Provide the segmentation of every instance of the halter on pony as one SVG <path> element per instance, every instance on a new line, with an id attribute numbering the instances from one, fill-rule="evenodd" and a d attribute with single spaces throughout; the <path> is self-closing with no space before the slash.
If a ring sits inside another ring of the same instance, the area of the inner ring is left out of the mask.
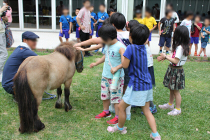
<path id="1" fill-rule="evenodd" d="M 75 62 L 76 69 L 79 69 L 83 67 L 83 58 L 84 60 L 82 51 L 79 52 L 81 52 L 81 56 L 82 58 L 79 62 Z M 78 67 L 78 66 L 81 62 L 82 64 L 82 66 Z"/>

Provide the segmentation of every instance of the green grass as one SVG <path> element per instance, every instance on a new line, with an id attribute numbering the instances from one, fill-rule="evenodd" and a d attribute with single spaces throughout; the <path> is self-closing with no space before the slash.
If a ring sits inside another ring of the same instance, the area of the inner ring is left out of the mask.
<path id="1" fill-rule="evenodd" d="M 67 113 L 63 109 L 55 109 L 54 107 L 56 99 L 43 101 L 40 106 L 39 111 L 39 115 L 46 128 L 38 133 L 26 134 L 20 134 L 18 130 L 19 126 L 19 120 L 17 104 L 12 101 L 12 96 L 8 94 L 0 86 L 0 107 L 0 139 L 77 139 L 93 139 L 98 140 L 102 139 L 105 140 L 109 139 L 120 140 L 137 139 L 148 140 L 151 132 L 150 128 L 146 120 L 145 116 L 141 115 L 141 109 L 138 108 L 132 109 L 132 117 L 131 121 L 126 121 L 126 125 L 128 128 L 128 133 L 125 135 L 121 135 L 117 133 L 111 134 L 106 131 L 108 125 L 106 122 L 108 119 L 97 120 L 93 117 L 102 111 L 102 102 L 100 99 L 100 82 L 103 65 L 91 69 L 88 67 L 90 63 L 102 56 L 94 56 L 90 58 L 85 58 L 84 69 L 83 73 L 80 74 L 76 73 L 73 79 L 71 90 L 70 101 L 73 107 L 73 109 Z M 168 116 L 167 114 L 168 110 L 162 110 L 158 109 L 158 111 L 155 115 L 158 131 L 161 135 L 163 140 L 206 140 L 210 139 L 210 127 L 209 123 L 210 119 L 210 73 L 210 63 L 187 62 L 184 67 L 186 78 L 186 89 L 181 91 L 182 99 L 182 114 L 178 116 Z M 156 80 L 156 86 L 154 89 L 154 103 L 157 105 L 167 103 L 169 99 L 169 90 L 163 86 L 162 82 L 169 62 L 158 63 L 155 59 L 154 61 L 154 65 Z M 37 53 L 42 56 L 48 53 Z M 56 94 L 56 90 L 51 91 L 51 93 Z M 62 93 L 62 98 L 64 97 Z"/>

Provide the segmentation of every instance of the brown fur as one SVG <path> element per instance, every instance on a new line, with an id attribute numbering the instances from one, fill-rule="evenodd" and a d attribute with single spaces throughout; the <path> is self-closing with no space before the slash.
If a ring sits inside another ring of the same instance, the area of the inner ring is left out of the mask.
<path id="1" fill-rule="evenodd" d="M 20 120 L 20 129 L 21 133 L 34 131 L 37 132 L 44 128 L 44 124 L 40 120 L 38 114 L 38 108 L 41 102 L 44 91 L 47 90 L 59 89 L 63 83 L 65 87 L 65 110 L 67 111 L 72 108 L 69 102 L 69 97 L 70 93 L 69 89 L 76 69 L 75 62 L 81 61 L 81 52 L 72 47 L 75 42 L 66 42 L 59 45 L 56 49 L 54 53 L 48 55 L 42 56 L 33 56 L 28 58 L 21 64 L 17 73 L 14 79 L 15 91 L 18 103 Z M 56 103 L 59 107 L 62 106 L 61 100 L 59 95 Z M 82 73 L 83 67 L 76 70 Z"/>

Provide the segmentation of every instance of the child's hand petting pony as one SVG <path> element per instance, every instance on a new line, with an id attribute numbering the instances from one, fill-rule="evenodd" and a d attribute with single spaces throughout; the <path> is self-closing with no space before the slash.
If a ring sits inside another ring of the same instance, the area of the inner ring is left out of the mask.
<path id="1" fill-rule="evenodd" d="M 81 51 L 85 51 L 85 49 L 80 47 L 76 47 L 76 49 Z"/>
<path id="2" fill-rule="evenodd" d="M 163 62 L 166 58 L 166 54 L 162 53 L 161 52 L 160 56 L 157 57 L 158 62 L 162 61 Z"/>

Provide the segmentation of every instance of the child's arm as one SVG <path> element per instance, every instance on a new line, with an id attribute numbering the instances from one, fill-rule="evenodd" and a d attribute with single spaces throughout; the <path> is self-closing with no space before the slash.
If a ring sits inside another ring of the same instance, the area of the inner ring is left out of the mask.
<path id="1" fill-rule="evenodd" d="M 95 63 L 91 63 L 90 66 L 90 68 L 94 68 L 93 67 L 98 65 L 104 62 L 105 60 L 105 55 Z"/>
<path id="2" fill-rule="evenodd" d="M 157 24 L 155 25 L 154 26 L 150 31 L 151 33 L 157 26 Z"/>
<path id="3" fill-rule="evenodd" d="M 72 22 L 70 22 L 69 34 L 71 34 L 72 24 Z"/>
<path id="4" fill-rule="evenodd" d="M 159 35 L 163 34 L 161 32 L 161 28 L 160 25 L 161 27 L 161 22 L 158 23 Z"/>
<path id="5" fill-rule="evenodd" d="M 204 37 L 202 31 L 201 33 L 201 37 L 204 38 L 205 38 L 205 35 Z"/>
<path id="6" fill-rule="evenodd" d="M 103 40 L 99 37 L 97 38 L 93 38 L 86 41 L 75 44 L 74 47 L 76 47 L 89 46 L 95 44 L 102 44 L 103 42 Z"/>
<path id="7" fill-rule="evenodd" d="M 75 49 L 83 51 L 88 51 L 97 50 L 103 47 L 103 44 L 99 44 L 99 45 L 88 48 L 84 49 L 85 48 L 78 47 Z"/>
<path id="8" fill-rule="evenodd" d="M 159 55 L 162 55 L 159 57 L 162 57 L 162 60 L 158 59 L 158 60 L 163 61 L 166 59 L 174 64 L 178 64 L 180 60 L 179 58 L 171 58 L 171 56 L 167 55 L 163 53 Z"/>
<path id="9" fill-rule="evenodd" d="M 199 29 L 197 30 L 202 30 L 200 29 L 202 28 L 195 23 L 194 25 Z"/>
<path id="10" fill-rule="evenodd" d="M 111 68 L 111 72 L 112 74 L 116 73 L 119 69 L 123 68 L 123 65 L 121 64 L 115 67 Z M 121 55 L 121 62 L 123 62 L 123 58 L 124 56 L 123 55 L 125 51 L 125 49 L 124 48 L 120 48 L 119 52 Z"/>
<path id="11" fill-rule="evenodd" d="M 208 34 L 210 34 L 210 31 L 207 31 L 204 26 L 203 32 L 204 31 Z"/>
<path id="12" fill-rule="evenodd" d="M 62 22 L 60 22 L 60 32 L 63 33 L 62 28 Z"/>
<path id="13" fill-rule="evenodd" d="M 174 33 L 176 28 L 176 23 L 174 23 L 173 30 Z"/>

